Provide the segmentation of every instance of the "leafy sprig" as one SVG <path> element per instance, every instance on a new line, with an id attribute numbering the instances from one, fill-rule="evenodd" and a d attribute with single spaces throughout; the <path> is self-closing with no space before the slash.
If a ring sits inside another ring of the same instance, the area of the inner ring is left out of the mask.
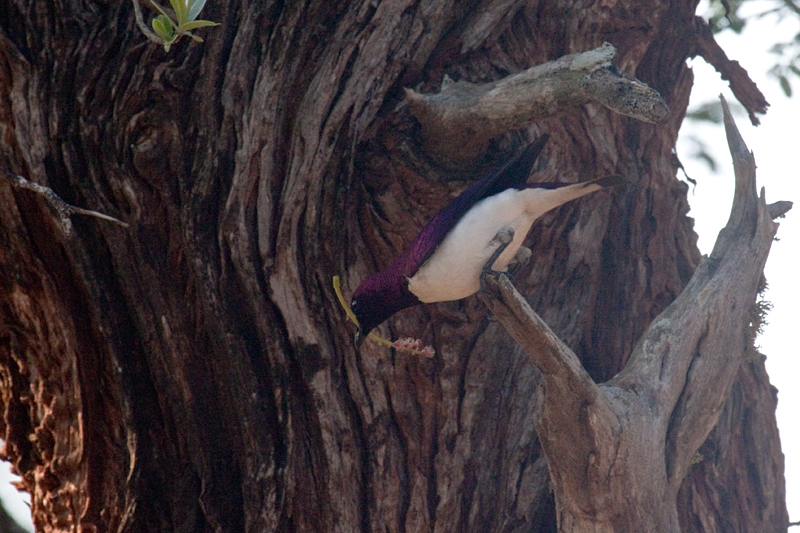
<path id="1" fill-rule="evenodd" d="M 218 23 L 206 20 L 197 20 L 198 15 L 205 5 L 206 0 L 169 0 L 174 13 L 174 17 L 153 0 L 149 0 L 160 13 L 152 22 L 153 31 L 145 24 L 140 5 L 140 0 L 132 0 L 136 23 L 142 33 L 151 41 L 164 47 L 167 52 L 174 43 L 183 36 L 188 36 L 199 42 L 203 42 L 200 37 L 193 34 L 192 30 L 204 27 L 220 25 Z"/>
<path id="2" fill-rule="evenodd" d="M 198 28 L 220 25 L 216 22 L 196 19 L 207 0 L 169 0 L 175 15 L 174 19 L 159 5 L 155 1 L 151 0 L 151 2 L 161 14 L 152 21 L 152 26 L 157 36 L 162 39 L 165 51 L 169 51 L 171 45 L 184 35 L 190 37 L 198 42 L 204 41 L 198 36 L 191 33 Z"/>

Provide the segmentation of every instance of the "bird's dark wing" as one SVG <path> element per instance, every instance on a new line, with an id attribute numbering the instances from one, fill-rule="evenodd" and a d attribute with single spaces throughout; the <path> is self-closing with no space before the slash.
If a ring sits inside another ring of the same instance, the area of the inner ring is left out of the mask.
<path id="1" fill-rule="evenodd" d="M 510 188 L 522 189 L 526 187 L 526 183 L 534 163 L 548 139 L 548 135 L 544 134 L 522 152 L 513 158 L 498 170 L 471 185 L 433 217 L 409 246 L 399 259 L 405 263 L 402 268 L 404 276 L 411 277 L 433 253 L 466 212 L 482 199 L 492 196 Z"/>

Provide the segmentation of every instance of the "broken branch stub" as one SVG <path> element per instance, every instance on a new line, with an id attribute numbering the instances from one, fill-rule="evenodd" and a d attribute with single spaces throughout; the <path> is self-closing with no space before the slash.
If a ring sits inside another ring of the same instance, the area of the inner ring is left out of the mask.
<path id="1" fill-rule="evenodd" d="M 772 219 L 791 209 L 791 202 L 766 203 L 763 190 L 757 195 L 754 157 L 744 144 L 723 98 L 726 131 L 735 171 L 735 192 L 729 221 L 720 233 L 711 256 L 703 260 L 682 293 L 648 327 L 621 372 L 605 384 L 595 385 L 575 356 L 541 320 L 507 279 L 499 279 L 497 274 L 487 275 L 480 297 L 542 372 L 541 399 L 534 423 L 550 468 L 561 531 L 678 531 L 676 496 L 697 452 L 717 422 L 743 357 L 748 351 L 748 327 L 763 270 L 778 225 Z M 628 508 L 620 509 L 611 502 L 629 501 Z"/>
<path id="2" fill-rule="evenodd" d="M 99 212 L 82 208 L 69 204 L 62 199 L 50 188 L 28 180 L 16 174 L 5 169 L 2 169 L 2 173 L 6 176 L 12 185 L 16 188 L 30 190 L 42 196 L 57 214 L 60 223 L 65 235 L 69 236 L 72 234 L 73 228 L 70 217 L 76 214 L 90 216 L 112 222 L 125 228 L 129 227 L 128 224 L 118 219 Z"/>
<path id="3" fill-rule="evenodd" d="M 424 148 L 433 157 L 451 164 L 465 164 L 479 156 L 486 150 L 490 139 L 508 131 L 526 128 L 536 121 L 590 102 L 596 102 L 618 113 L 651 123 L 663 123 L 670 111 L 658 92 L 618 71 L 611 62 L 617 50 L 607 43 L 595 50 L 566 56 L 490 83 L 475 84 L 464 81 L 443 84 L 441 92 L 437 94 L 421 94 L 405 88 L 411 112 L 422 125 Z"/>
<path id="4" fill-rule="evenodd" d="M 761 122 L 755 113 L 765 114 L 769 105 L 764 96 L 755 83 L 750 78 L 746 70 L 736 61 L 730 60 L 725 52 L 715 40 L 711 27 L 702 17 L 696 16 L 695 21 L 695 53 L 699 55 L 719 73 L 723 80 L 729 81 L 730 89 L 739 101 L 746 109 L 752 125 L 758 126 Z"/>

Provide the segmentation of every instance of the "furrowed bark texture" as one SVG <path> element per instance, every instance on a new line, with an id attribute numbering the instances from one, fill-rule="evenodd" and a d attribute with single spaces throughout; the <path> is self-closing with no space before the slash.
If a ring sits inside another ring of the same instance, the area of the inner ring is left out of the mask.
<path id="1" fill-rule="evenodd" d="M 0 397 L 5 451 L 31 492 L 36 527 L 56 531 L 554 531 L 556 516 L 548 469 L 532 420 L 539 407 L 539 373 L 477 298 L 407 310 L 380 328 L 385 336 L 416 335 L 438 350 L 432 361 L 394 354 L 373 343 L 354 353 L 350 326 L 329 286 L 333 275 L 341 275 L 347 296 L 366 275 L 386 265 L 438 209 L 486 170 L 508 158 L 525 139 L 546 132 L 552 136 L 532 180 L 572 182 L 619 173 L 632 184 L 588 197 L 542 217 L 531 232 L 532 261 L 516 275 L 517 287 L 598 383 L 610 379 L 623 367 L 645 329 L 680 293 L 700 263 L 683 183 L 677 181 L 670 157 L 693 83 L 685 58 L 699 52 L 694 1 L 632 1 L 584 3 L 502 0 L 398 2 L 209 2 L 200 16 L 222 25 L 198 31 L 205 43 L 183 40 L 166 53 L 138 32 L 130 2 L 9 0 L 0 7 L 0 164 L 10 172 L 50 188 L 67 203 L 111 215 L 131 225 L 128 229 L 96 218 L 74 217 L 71 237 L 43 197 L 0 178 Z M 596 49 L 607 41 L 616 48 L 615 67 L 659 92 L 671 111 L 663 125 L 641 123 L 594 104 L 571 108 L 490 141 L 484 155 L 458 168 L 428 156 L 403 89 L 437 94 L 445 78 L 484 84 L 570 54 Z M 786 526 L 782 459 L 774 418 L 775 398 L 759 358 L 741 365 L 716 427 L 699 447 L 703 459 L 674 465 L 685 480 L 675 486 L 680 526 L 692 531 L 774 531 Z"/>

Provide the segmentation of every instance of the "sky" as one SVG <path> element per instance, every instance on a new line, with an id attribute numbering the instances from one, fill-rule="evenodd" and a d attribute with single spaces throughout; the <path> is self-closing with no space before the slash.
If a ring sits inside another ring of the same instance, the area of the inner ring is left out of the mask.
<path id="1" fill-rule="evenodd" d="M 791 521 L 800 521 L 800 426 L 797 415 L 800 410 L 800 388 L 797 383 L 800 372 L 800 343 L 795 342 L 792 334 L 800 319 L 800 285 L 797 274 L 800 263 L 800 182 L 795 160 L 795 150 L 800 150 L 800 136 L 797 132 L 800 115 L 800 94 L 787 99 L 776 80 L 766 73 L 776 60 L 768 51 L 774 43 L 789 41 L 800 31 L 800 17 L 790 17 L 782 21 L 771 16 L 749 21 L 741 36 L 729 31 L 715 37 L 730 59 L 738 60 L 762 91 L 771 105 L 759 127 L 753 127 L 745 115 L 734 115 L 739 129 L 746 143 L 756 156 L 758 186 L 765 186 L 768 203 L 783 200 L 795 201 L 795 208 L 779 221 L 778 241 L 773 243 L 765 271 L 769 286 L 764 298 L 773 304 L 764 333 L 758 339 L 761 351 L 767 356 L 766 365 L 772 384 L 778 388 L 778 422 L 785 459 L 787 502 Z M 733 171 L 722 125 L 701 124 L 686 121 L 677 145 L 678 155 L 688 175 L 698 183 L 688 195 L 699 239 L 698 245 L 702 253 L 710 253 L 718 233 L 727 222 L 733 193 Z M 701 57 L 688 61 L 696 76 L 690 108 L 715 99 L 722 93 L 731 105 L 737 103 L 727 84 Z M 24 502 L 30 500 L 11 486 L 7 464 L 0 464 L 0 495 L 10 513 L 25 527 L 33 531 L 28 508 Z M 705 163 L 692 155 L 696 149 L 689 137 L 701 138 L 718 163 L 717 173 L 711 172 Z M 755 0 L 744 4 L 741 15 L 763 13 L 773 6 L 772 2 Z M 792 80 L 795 91 L 800 93 L 800 77 Z M 703 2 L 698 10 L 700 16 L 708 13 Z"/>

